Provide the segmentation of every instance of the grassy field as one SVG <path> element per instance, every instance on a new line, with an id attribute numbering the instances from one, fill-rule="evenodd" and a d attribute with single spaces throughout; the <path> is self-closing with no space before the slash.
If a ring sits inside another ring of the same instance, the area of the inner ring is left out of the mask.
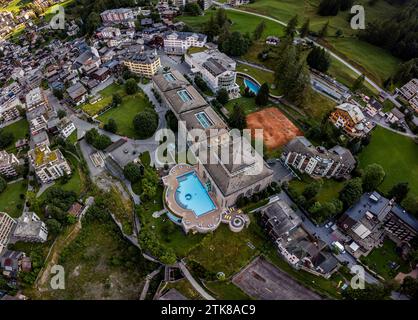
<path id="1" fill-rule="evenodd" d="M 29 0 L 12 0 L 6 5 L 2 5 L 4 6 L 0 7 L 0 11 L 8 11 L 15 12 L 15 13 L 19 12 L 21 7 L 26 4 L 33 2 Z"/>
<path id="2" fill-rule="evenodd" d="M 121 95 L 123 98 L 126 94 L 125 91 L 123 87 L 115 83 L 111 84 L 113 85 L 110 85 L 103 90 L 99 92 L 102 98 L 103 99 L 93 104 L 89 103 L 82 105 L 81 108 L 87 113 L 92 116 L 96 115 L 99 112 L 108 105 L 112 102 L 112 95 L 117 93 Z"/>
<path id="3" fill-rule="evenodd" d="M 26 119 L 23 119 L 16 122 L 1 129 L 3 132 L 8 133 L 12 133 L 14 138 L 13 142 L 12 143 L 7 149 L 7 151 L 12 152 L 16 152 L 15 143 L 20 139 L 26 138 L 29 133 L 29 127 L 28 123 Z"/>
<path id="4" fill-rule="evenodd" d="M 172 283 L 168 283 L 166 287 L 166 291 L 167 291 L 174 288 L 187 298 L 191 300 L 202 300 L 202 298 L 196 290 L 195 290 L 187 279 L 183 279 Z"/>
<path id="5" fill-rule="evenodd" d="M 360 167 L 363 168 L 370 164 L 377 163 L 383 167 L 386 173 L 385 179 L 379 189 L 384 192 L 388 192 L 392 186 L 399 182 L 408 182 L 410 187 L 410 194 L 418 196 L 418 167 L 417 163 L 418 155 L 418 145 L 411 139 L 382 128 L 378 126 L 373 132 L 371 142 L 361 153 L 359 157 Z"/>
<path id="6" fill-rule="evenodd" d="M 81 230 L 74 241 L 65 248 L 60 257 L 59 263 L 65 267 L 66 285 L 65 290 L 50 290 L 42 293 L 41 299 L 75 300 L 94 299 L 138 299 L 141 292 L 145 275 L 153 270 L 155 266 L 143 259 L 139 250 L 122 239 L 116 226 L 110 220 L 106 223 L 93 221 L 84 222 Z"/>
<path id="7" fill-rule="evenodd" d="M 237 104 L 243 107 L 245 114 L 253 113 L 254 112 L 258 110 L 259 108 L 255 103 L 255 98 L 243 97 L 240 98 L 231 100 L 225 105 L 225 108 L 229 111 L 230 115 L 235 105 L 236 104 Z"/>
<path id="8" fill-rule="evenodd" d="M 271 35 L 280 36 L 284 36 L 283 27 L 272 21 L 259 17 L 255 16 L 251 16 L 247 14 L 239 12 L 228 11 L 227 14 L 228 18 L 232 21 L 231 31 L 238 31 L 242 33 L 250 32 L 251 33 L 254 31 L 259 23 L 264 20 L 266 24 L 266 27 L 261 37 L 264 37 Z M 207 22 L 209 20 L 210 16 L 216 12 L 215 10 L 207 10 L 204 16 L 182 16 L 177 19 L 184 22 L 197 31 L 200 31 L 206 21 Z"/>
<path id="9" fill-rule="evenodd" d="M 309 99 L 308 100 L 307 105 L 304 109 L 308 115 L 309 116 L 319 121 L 321 121 L 325 115 L 327 115 L 330 111 L 334 109 L 337 104 L 336 102 L 313 90 L 311 90 L 311 95 Z"/>
<path id="10" fill-rule="evenodd" d="M 384 242 L 382 247 L 374 249 L 367 257 L 361 257 L 360 260 L 383 277 L 386 279 L 391 279 L 395 277 L 398 272 L 402 272 L 407 273 L 410 271 L 408 266 L 406 262 L 396 253 L 396 244 L 392 241 L 387 238 Z M 389 267 L 391 262 L 395 262 L 400 267 L 396 271 Z"/>
<path id="11" fill-rule="evenodd" d="M 240 72 L 245 73 L 251 76 L 257 80 L 260 84 L 268 83 L 268 84 L 270 88 L 270 93 L 277 95 L 281 94 L 278 90 L 273 87 L 273 89 L 272 90 L 272 86 L 274 82 L 274 73 L 265 71 L 246 65 L 238 63 L 237 64 L 236 70 Z"/>
<path id="12" fill-rule="evenodd" d="M 20 195 L 23 194 L 25 195 L 27 191 L 27 182 L 23 180 L 12 184 L 8 184 L 7 188 L 0 194 L 0 212 L 5 212 L 9 214 L 12 218 L 17 218 L 23 213 L 23 208 L 24 200 L 20 198 Z M 21 209 L 17 209 L 17 205 L 21 205 L 22 207 Z"/>
<path id="13" fill-rule="evenodd" d="M 322 185 L 320 190 L 317 196 L 316 195 L 316 200 L 322 203 L 324 203 L 332 200 L 338 198 L 339 192 L 343 188 L 343 183 L 330 179 L 322 179 Z M 301 195 L 305 189 L 309 184 L 313 182 L 313 179 L 303 175 L 302 180 L 293 179 L 288 185 L 295 190 Z"/>
<path id="14" fill-rule="evenodd" d="M 317 10 L 320 0 L 259 0 L 240 8 L 245 10 L 258 13 L 278 19 L 286 23 L 295 15 L 298 14 L 300 26 L 306 18 L 310 18 L 310 26 L 311 30 L 316 31 L 320 30 L 325 23 L 329 21 L 328 36 L 326 40 L 333 48 L 336 52 L 342 54 L 357 64 L 363 69 L 368 71 L 368 75 L 380 83 L 388 77 L 394 70 L 399 61 L 388 52 L 379 48 L 354 38 L 356 31 L 351 29 L 349 23 L 349 11 L 341 12 L 336 17 L 322 17 L 317 14 Z M 401 10 L 401 7 L 391 5 L 386 1 L 378 1 L 375 5 L 371 6 L 368 4 L 368 0 L 359 0 L 355 4 L 362 4 L 365 8 L 368 20 L 381 20 L 389 18 Z M 344 37 L 336 39 L 335 35 L 337 30 L 343 31 Z"/>
<path id="15" fill-rule="evenodd" d="M 209 282 L 205 282 L 205 285 L 216 298 L 220 300 L 250 300 L 250 297 L 245 294 L 242 290 L 229 281 L 213 281 Z"/>
<path id="16" fill-rule="evenodd" d="M 400 63 L 400 60 L 393 56 L 388 52 L 380 48 L 354 38 L 334 38 L 327 38 L 327 42 L 340 53 L 350 61 L 362 67 L 363 71 L 368 73 L 365 74 L 378 81 L 378 84 L 381 84 L 396 71 L 397 68 Z"/>
<path id="17" fill-rule="evenodd" d="M 113 119 L 116 121 L 118 129 L 117 134 L 128 137 L 133 138 L 138 138 L 138 135 L 133 126 L 132 122 L 135 115 L 148 108 L 150 108 L 150 104 L 146 99 L 143 92 L 140 92 L 136 94 L 131 96 L 127 95 L 123 97 L 122 104 L 115 108 L 110 109 L 100 116 L 99 115 L 98 120 L 102 121 L 103 123 L 107 123 L 109 119 Z"/>
<path id="18" fill-rule="evenodd" d="M 244 230 L 239 233 L 232 233 L 226 225 L 221 225 L 213 234 L 207 234 L 201 243 L 193 250 L 189 253 L 188 258 L 197 261 L 208 270 L 215 273 L 224 272 L 226 277 L 230 277 L 247 264 L 258 254 L 259 254 L 264 242 L 264 239 L 253 232 L 254 224 L 250 224 L 249 228 Z M 250 241 L 255 247 L 255 249 L 251 249 L 248 244 Z"/>

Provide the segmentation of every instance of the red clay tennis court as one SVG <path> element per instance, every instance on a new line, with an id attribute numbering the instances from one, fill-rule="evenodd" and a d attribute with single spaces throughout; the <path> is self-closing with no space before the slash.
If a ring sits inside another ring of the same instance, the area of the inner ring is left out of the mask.
<path id="1" fill-rule="evenodd" d="M 263 135 L 265 146 L 270 150 L 283 146 L 297 136 L 302 136 L 303 134 L 284 114 L 275 107 L 271 107 L 249 114 L 247 117 L 247 127 L 250 129 L 263 129 Z"/>

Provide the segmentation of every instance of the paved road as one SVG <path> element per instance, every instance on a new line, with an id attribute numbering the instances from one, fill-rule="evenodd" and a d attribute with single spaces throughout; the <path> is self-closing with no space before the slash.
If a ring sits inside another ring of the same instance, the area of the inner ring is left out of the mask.
<path id="1" fill-rule="evenodd" d="M 211 295 L 207 293 L 193 277 L 185 265 L 181 260 L 178 264 L 183 274 L 193 287 L 204 299 L 209 300 L 216 300 Z"/>
<path id="2" fill-rule="evenodd" d="M 247 14 L 257 16 L 277 23 L 283 26 L 287 26 L 287 23 L 271 17 L 256 13 L 238 9 L 234 8 L 231 8 L 230 6 L 214 1 L 213 3 L 218 6 L 220 6 L 227 10 L 229 10 Z M 347 67 L 351 70 L 358 75 L 364 74 L 362 72 L 330 50 L 326 48 L 314 41 L 314 40 L 310 39 L 313 43 L 313 44 L 322 48 L 326 51 L 334 58 L 345 65 Z M 383 89 L 377 84 L 372 80 L 367 77 L 365 77 L 365 81 L 367 82 L 378 91 L 386 91 Z"/>

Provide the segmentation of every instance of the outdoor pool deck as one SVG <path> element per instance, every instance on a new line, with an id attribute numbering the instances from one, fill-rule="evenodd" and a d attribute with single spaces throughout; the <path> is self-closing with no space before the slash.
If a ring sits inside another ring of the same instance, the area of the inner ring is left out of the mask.
<path id="1" fill-rule="evenodd" d="M 215 209 L 199 216 L 194 213 L 196 212 L 184 208 L 177 202 L 176 195 L 179 186 L 179 182 L 177 178 L 188 174 L 194 172 L 199 179 L 201 179 L 194 167 L 186 164 L 180 164 L 173 167 L 170 171 L 169 175 L 163 177 L 163 181 L 166 188 L 165 191 L 165 202 L 168 210 L 176 216 L 181 218 L 181 223 L 186 233 L 190 231 L 194 231 L 202 233 L 213 231 L 218 227 L 221 222 L 222 208 L 220 208 L 212 194 L 208 192 L 208 194 L 212 201 L 215 205 Z"/>

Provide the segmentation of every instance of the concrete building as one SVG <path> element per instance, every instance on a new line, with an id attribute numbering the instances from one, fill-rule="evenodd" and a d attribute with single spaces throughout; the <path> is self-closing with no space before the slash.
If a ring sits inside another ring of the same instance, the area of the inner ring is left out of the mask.
<path id="1" fill-rule="evenodd" d="M 133 73 L 137 75 L 147 77 L 145 78 L 150 78 L 158 72 L 162 68 L 160 58 L 156 52 L 143 52 L 131 55 L 130 57 L 123 60 L 123 64 Z"/>
<path id="2" fill-rule="evenodd" d="M 0 255 L 2 252 L 6 247 L 9 242 L 11 236 L 14 229 L 16 225 L 16 221 L 12 218 L 6 213 L 2 212 L 0 212 Z"/>
<path id="3" fill-rule="evenodd" d="M 359 137 L 363 136 L 368 133 L 372 129 L 371 124 L 368 123 L 363 113 L 359 107 L 355 105 L 348 103 L 343 103 L 335 108 L 335 110 L 331 113 L 330 117 L 330 121 L 338 128 L 342 128 L 347 135 L 351 137 Z"/>
<path id="4" fill-rule="evenodd" d="M 406 99 L 414 110 L 416 112 L 418 112 L 418 79 L 412 79 L 401 88 L 396 90 L 402 97 Z"/>
<path id="5" fill-rule="evenodd" d="M 399 93 L 407 100 L 409 100 L 418 94 L 418 79 L 412 79 L 398 90 Z"/>
<path id="6" fill-rule="evenodd" d="M 164 44 L 164 51 L 168 54 L 181 55 L 185 54 L 190 47 L 204 47 L 207 40 L 207 36 L 203 34 L 188 32 L 169 32 L 164 34 L 163 38 Z"/>
<path id="7" fill-rule="evenodd" d="M 251 1 L 247 0 L 228 0 L 228 4 L 233 7 L 247 4 Z"/>
<path id="8" fill-rule="evenodd" d="M 170 108 L 179 120 L 186 121 L 186 129 L 189 137 L 191 129 L 200 129 L 204 130 L 215 129 L 215 137 L 209 141 L 196 137 L 192 142 L 201 144 L 201 148 L 195 155 L 197 159 L 196 170 L 202 182 L 222 209 L 234 205 L 240 197 L 249 197 L 269 186 L 273 176 L 273 171 L 266 166 L 262 157 L 255 151 L 247 140 L 228 131 L 226 124 L 216 115 L 214 110 L 208 106 L 206 101 L 192 85 L 176 70 L 162 74 L 158 74 L 153 77 L 154 90 L 160 95 L 163 104 Z"/>
<path id="9" fill-rule="evenodd" d="M 65 174 L 70 175 L 71 173 L 71 168 L 59 149 L 51 151 L 48 146 L 41 145 L 28 152 L 28 154 L 31 164 L 34 169 L 37 176 L 42 183 L 47 183 L 55 180 L 61 177 Z"/>
<path id="10" fill-rule="evenodd" d="M 63 139 L 67 139 L 76 129 L 76 128 L 74 124 L 69 118 L 65 117 L 58 122 L 57 128 L 59 132 Z"/>
<path id="11" fill-rule="evenodd" d="M 302 220 L 285 201 L 279 199 L 261 209 L 261 220 L 268 235 L 274 242 L 278 249 L 279 254 L 291 265 L 297 269 L 301 269 L 329 278 L 333 272 L 337 270 L 339 265 L 337 260 L 327 249 L 326 243 L 317 239 L 307 232 L 302 226 Z"/>
<path id="12" fill-rule="evenodd" d="M 13 241 L 34 242 L 41 242 L 41 243 L 46 241 L 48 236 L 48 230 L 46 224 L 33 212 L 24 212 L 21 217 L 17 221 L 17 225 L 14 231 L 13 236 Z"/>
<path id="13" fill-rule="evenodd" d="M 87 99 L 87 90 L 81 83 L 77 83 L 67 88 L 66 92 L 73 103 L 73 104 L 77 106 L 83 104 Z"/>
<path id="14" fill-rule="evenodd" d="M 207 51 L 195 53 L 185 55 L 185 61 L 190 67 L 192 72 L 199 76 L 201 76 L 211 90 L 216 93 L 219 89 L 224 89 L 231 93 L 238 94 L 240 90 L 236 82 L 236 61 L 217 50 L 205 50 Z"/>
<path id="15" fill-rule="evenodd" d="M 323 147 L 315 147 L 304 137 L 296 137 L 286 145 L 282 154 L 282 158 L 285 163 L 290 166 L 313 177 L 340 178 L 348 177 L 355 166 L 356 162 L 353 156 L 349 150 L 340 146 L 335 146 L 329 150 L 328 150 Z"/>
<path id="16" fill-rule="evenodd" d="M 44 92 L 44 90 L 39 87 L 36 88 L 28 92 L 26 96 L 26 108 L 27 112 L 30 112 L 36 109 L 41 107 L 45 107 L 45 108 L 50 110 L 48 101 Z"/>
<path id="17" fill-rule="evenodd" d="M 19 161 L 16 156 L 12 153 L 9 154 L 6 150 L 2 150 L 1 152 L 0 150 L 0 176 L 4 176 L 9 178 L 17 176 L 17 174 L 16 167 L 19 166 Z"/>
<path id="18" fill-rule="evenodd" d="M 366 255 L 383 241 L 386 235 L 398 244 L 409 243 L 412 239 L 418 235 L 418 221 L 392 200 L 387 199 L 376 192 L 365 193 L 358 202 L 348 209 L 341 217 L 338 221 L 339 227 L 347 233 L 357 245 L 358 252 L 354 253 L 358 255 Z"/>
<path id="19" fill-rule="evenodd" d="M 120 9 L 115 9 L 107 10 L 103 12 L 100 14 L 101 18 L 104 23 L 121 23 L 125 22 L 129 20 L 133 20 L 134 19 L 134 15 L 132 10 L 127 8 L 118 8 Z"/>

